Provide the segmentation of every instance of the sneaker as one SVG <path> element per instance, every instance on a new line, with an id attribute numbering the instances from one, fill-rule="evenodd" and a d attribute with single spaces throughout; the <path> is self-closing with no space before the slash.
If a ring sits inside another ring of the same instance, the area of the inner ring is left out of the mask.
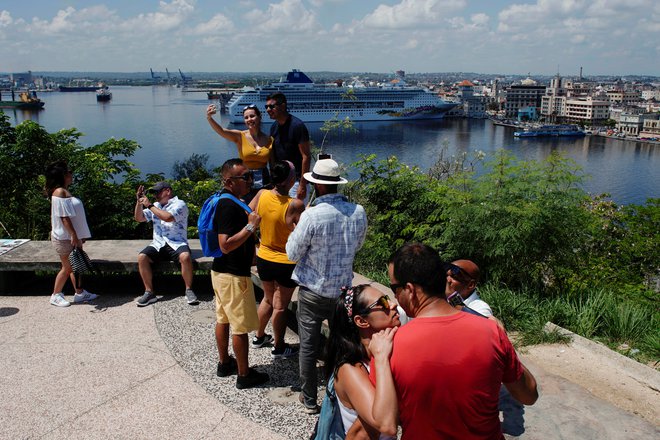
<path id="1" fill-rule="evenodd" d="M 299 350 L 300 349 L 292 347 L 288 344 L 286 344 L 282 350 L 272 349 L 271 354 L 272 358 L 276 360 L 281 359 L 287 359 L 297 355 Z"/>
<path id="2" fill-rule="evenodd" d="M 83 289 L 83 290 L 80 294 L 76 293 L 74 295 L 74 301 L 72 302 L 76 303 L 87 302 L 95 300 L 99 296 L 97 295 L 89 292 Z"/>
<path id="3" fill-rule="evenodd" d="M 265 335 L 261 337 L 254 336 L 252 340 L 252 347 L 257 348 L 261 348 L 272 343 L 273 339 L 272 335 L 267 334 L 263 334 Z"/>
<path id="4" fill-rule="evenodd" d="M 305 404 L 303 393 L 301 392 L 299 395 L 299 400 L 302 405 L 303 405 L 304 411 L 306 413 L 311 415 L 320 413 L 320 406 L 316 404 L 312 407 L 310 407 Z"/>
<path id="5" fill-rule="evenodd" d="M 50 300 L 50 304 L 51 304 L 58 307 L 66 307 L 70 306 L 70 302 L 65 299 L 63 293 L 56 293 L 51 295 Z"/>
<path id="6" fill-rule="evenodd" d="M 187 302 L 190 305 L 195 305 L 199 304 L 199 301 L 196 295 L 192 289 L 186 289 L 185 294 Z"/>
<path id="7" fill-rule="evenodd" d="M 250 367 L 247 376 L 237 376 L 236 387 L 238 389 L 244 389 L 249 388 L 260 385 L 264 383 L 269 381 L 269 374 L 260 372 Z"/>
<path id="8" fill-rule="evenodd" d="M 216 373 L 218 377 L 226 377 L 237 373 L 237 364 L 235 358 L 230 357 L 228 362 L 223 364 L 223 363 L 218 362 L 217 369 L 217 373 Z"/>
<path id="9" fill-rule="evenodd" d="M 148 291 L 144 291 L 146 292 L 137 300 L 137 305 L 138 307 L 142 307 L 147 306 L 154 303 L 158 301 L 158 299 L 154 293 Z"/>

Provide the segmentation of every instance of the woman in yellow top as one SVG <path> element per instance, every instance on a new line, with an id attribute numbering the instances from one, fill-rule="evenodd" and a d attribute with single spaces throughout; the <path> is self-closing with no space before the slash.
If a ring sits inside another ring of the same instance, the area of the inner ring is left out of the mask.
<path id="1" fill-rule="evenodd" d="M 207 120 L 214 131 L 224 138 L 236 144 L 239 156 L 243 161 L 244 165 L 254 173 L 253 190 L 247 197 L 249 199 L 260 189 L 270 183 L 270 179 L 267 166 L 270 162 L 273 138 L 261 131 L 262 114 L 256 105 L 249 105 L 244 107 L 243 114 L 244 119 L 247 130 L 225 129 L 213 119 L 213 115 L 217 110 L 216 106 L 212 104 L 207 107 L 206 115 Z"/>
<path id="2" fill-rule="evenodd" d="M 250 203 L 250 207 L 261 216 L 260 228 L 261 238 L 256 260 L 258 272 L 263 285 L 264 297 L 258 308 L 259 328 L 252 342 L 252 347 L 262 347 L 272 342 L 273 338 L 264 332 L 271 315 L 273 319 L 274 347 L 271 353 L 274 359 L 282 359 L 296 355 L 298 351 L 284 342 L 286 327 L 286 311 L 297 283 L 290 279 L 296 264 L 287 258 L 285 246 L 289 236 L 304 209 L 304 203 L 298 199 L 291 198 L 288 193 L 296 180 L 295 166 L 290 161 L 278 161 L 272 168 L 273 189 L 263 189 L 257 193 Z"/>

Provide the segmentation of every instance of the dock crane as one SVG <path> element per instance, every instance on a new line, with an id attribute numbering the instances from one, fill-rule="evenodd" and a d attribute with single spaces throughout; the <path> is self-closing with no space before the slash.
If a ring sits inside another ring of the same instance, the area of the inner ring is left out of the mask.
<path id="1" fill-rule="evenodd" d="M 150 68 L 151 78 L 154 82 L 160 82 L 161 78 L 161 76 L 154 74 L 152 68 Z"/>
<path id="2" fill-rule="evenodd" d="M 192 84 L 193 80 L 192 77 L 184 75 L 181 70 L 182 69 L 178 69 L 182 80 L 183 86 L 184 87 L 185 87 Z"/>

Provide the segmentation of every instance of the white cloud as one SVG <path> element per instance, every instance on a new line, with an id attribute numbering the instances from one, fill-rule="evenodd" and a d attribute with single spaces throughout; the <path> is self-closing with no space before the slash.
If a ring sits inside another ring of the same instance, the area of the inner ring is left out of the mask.
<path id="1" fill-rule="evenodd" d="M 186 19 L 194 10 L 195 0 L 173 0 L 170 4 L 165 1 L 159 1 L 159 11 L 139 15 L 122 23 L 122 27 L 127 30 L 146 32 L 158 32 L 172 30 L 182 25 Z"/>
<path id="2" fill-rule="evenodd" d="M 12 24 L 13 20 L 9 11 L 3 10 L 0 13 L 0 27 L 6 27 Z"/>
<path id="3" fill-rule="evenodd" d="M 233 22 L 229 18 L 222 14 L 217 14 L 208 21 L 203 23 L 198 24 L 192 31 L 193 34 L 198 35 L 211 35 L 232 33 L 235 29 Z"/>
<path id="4" fill-rule="evenodd" d="M 412 28 L 423 25 L 437 24 L 452 11 L 463 9 L 466 5 L 466 1 L 462 0 L 403 0 L 394 6 L 380 5 L 371 13 L 366 16 L 362 21 L 364 25 L 374 28 L 398 29 L 407 28 Z"/>
<path id="5" fill-rule="evenodd" d="M 283 0 L 279 3 L 270 3 L 267 10 L 255 9 L 245 14 L 245 18 L 255 26 L 257 26 L 260 33 L 264 33 L 280 32 L 284 33 L 305 32 L 320 30 L 320 26 L 313 12 L 305 8 L 301 0 Z"/>

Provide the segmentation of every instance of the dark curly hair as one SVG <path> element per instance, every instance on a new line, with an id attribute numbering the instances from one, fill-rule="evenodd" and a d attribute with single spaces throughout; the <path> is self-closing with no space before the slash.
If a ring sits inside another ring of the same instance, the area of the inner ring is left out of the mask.
<path id="1" fill-rule="evenodd" d="M 329 336 L 326 342 L 324 353 L 324 370 L 326 378 L 331 378 L 343 364 L 347 363 L 352 365 L 368 359 L 368 354 L 361 341 L 358 329 L 353 319 L 354 316 L 359 314 L 367 305 L 362 294 L 369 284 L 361 284 L 348 289 L 344 288 L 341 295 L 337 300 L 330 326 Z"/>

